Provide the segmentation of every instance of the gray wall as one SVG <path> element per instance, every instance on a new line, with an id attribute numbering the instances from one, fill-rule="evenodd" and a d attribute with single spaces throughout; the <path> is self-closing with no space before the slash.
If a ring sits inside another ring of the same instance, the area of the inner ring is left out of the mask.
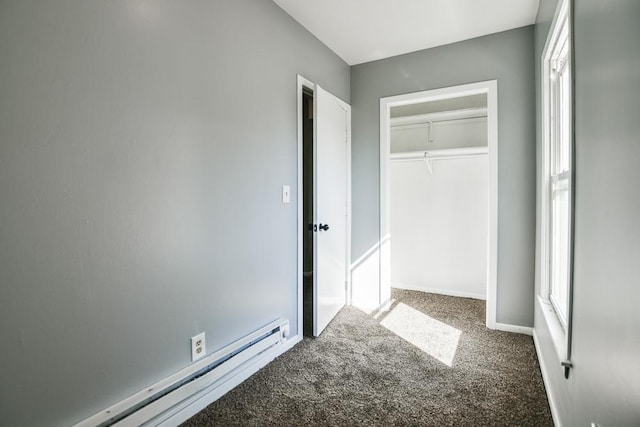
<path id="1" fill-rule="evenodd" d="M 389 96 L 494 79 L 498 79 L 499 155 L 498 306 L 497 322 L 526 326 L 533 326 L 535 218 L 535 145 L 533 44 L 533 25 L 454 44 L 399 56 L 352 67 L 351 80 L 353 165 L 352 170 L 353 225 L 352 258 L 356 260 L 377 243 L 379 236 L 379 98 Z"/>
<path id="2" fill-rule="evenodd" d="M 547 388 L 556 404 L 560 423 L 565 426 L 583 426 L 593 422 L 603 426 L 640 426 L 640 319 L 638 308 L 640 297 L 640 233 L 638 223 L 640 216 L 640 168 L 640 144 L 637 139 L 640 132 L 640 52 L 637 45 L 640 38 L 640 2 L 633 0 L 619 0 L 608 2 L 597 0 L 575 0 L 575 9 L 576 192 L 575 221 L 574 320 L 573 361 L 575 366 L 568 381 L 562 377 L 558 359 L 539 311 L 536 310 L 536 333 L 541 351 L 542 362 L 548 366 Z M 539 59 L 555 5 L 554 0 L 542 0 L 536 30 L 536 67 L 540 64 Z M 550 9 L 550 15 L 541 13 Z"/>
<path id="3" fill-rule="evenodd" d="M 296 199 L 289 205 L 280 204 L 281 184 L 291 184 L 296 195 L 296 73 L 300 73 L 349 101 L 349 67 L 269 0 L 105 1 L 62 0 L 54 2 L 0 1 L 0 353 L 0 425 L 69 425 L 190 364 L 190 337 L 203 330 L 207 335 L 207 347 L 211 352 L 280 316 L 291 320 L 292 333 L 296 333 Z"/>

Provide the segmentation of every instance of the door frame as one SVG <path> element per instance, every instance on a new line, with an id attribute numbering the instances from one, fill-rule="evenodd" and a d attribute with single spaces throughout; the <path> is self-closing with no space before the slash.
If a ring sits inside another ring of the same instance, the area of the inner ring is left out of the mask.
<path id="1" fill-rule="evenodd" d="M 489 176 L 488 182 L 489 190 L 488 238 L 487 265 L 486 318 L 486 326 L 491 329 L 496 329 L 497 307 L 498 230 L 498 127 L 497 80 L 486 81 L 380 98 L 380 242 L 385 242 L 385 248 L 380 250 L 379 290 L 381 298 L 381 308 L 388 309 L 389 300 L 382 297 L 391 289 L 390 206 L 390 110 L 393 107 L 479 94 L 487 94 L 487 117 Z"/>
<path id="2" fill-rule="evenodd" d="M 297 328 L 299 336 L 303 337 L 303 256 L 304 252 L 303 241 L 303 232 L 304 228 L 303 219 L 303 125 L 302 121 L 303 103 L 303 92 L 305 88 L 316 94 L 316 83 L 297 74 L 297 88 L 296 93 L 297 101 L 297 214 Z M 348 132 L 347 141 L 346 212 L 346 248 L 345 271 L 345 289 L 346 305 L 351 305 L 350 297 L 351 281 L 350 267 L 351 261 L 351 175 L 352 168 L 351 163 L 351 106 L 340 99 L 349 112 L 347 122 Z"/>

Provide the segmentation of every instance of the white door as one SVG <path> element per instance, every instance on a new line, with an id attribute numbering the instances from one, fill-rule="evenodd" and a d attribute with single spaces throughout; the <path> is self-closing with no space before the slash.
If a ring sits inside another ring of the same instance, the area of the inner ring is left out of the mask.
<path id="1" fill-rule="evenodd" d="M 350 138 L 350 106 L 316 85 L 314 96 L 314 187 L 314 223 L 317 230 L 314 241 L 314 323 L 313 333 L 315 337 L 321 333 L 344 305 L 346 301 L 347 255 L 347 233 L 348 169 Z"/>

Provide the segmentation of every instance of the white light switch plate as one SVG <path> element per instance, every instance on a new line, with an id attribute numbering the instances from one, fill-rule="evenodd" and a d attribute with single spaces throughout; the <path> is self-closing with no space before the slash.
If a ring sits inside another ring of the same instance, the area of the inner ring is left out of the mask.
<path id="1" fill-rule="evenodd" d="M 290 203 L 291 199 L 290 191 L 290 186 L 288 185 L 283 185 L 282 188 L 282 203 Z"/>

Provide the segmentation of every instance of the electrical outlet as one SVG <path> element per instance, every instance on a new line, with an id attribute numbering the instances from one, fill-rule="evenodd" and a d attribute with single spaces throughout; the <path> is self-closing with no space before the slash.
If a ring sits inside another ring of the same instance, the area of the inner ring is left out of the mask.
<path id="1" fill-rule="evenodd" d="M 206 354 L 206 348 L 205 333 L 203 332 L 191 338 L 191 349 L 192 361 L 195 361 L 205 356 Z"/>

